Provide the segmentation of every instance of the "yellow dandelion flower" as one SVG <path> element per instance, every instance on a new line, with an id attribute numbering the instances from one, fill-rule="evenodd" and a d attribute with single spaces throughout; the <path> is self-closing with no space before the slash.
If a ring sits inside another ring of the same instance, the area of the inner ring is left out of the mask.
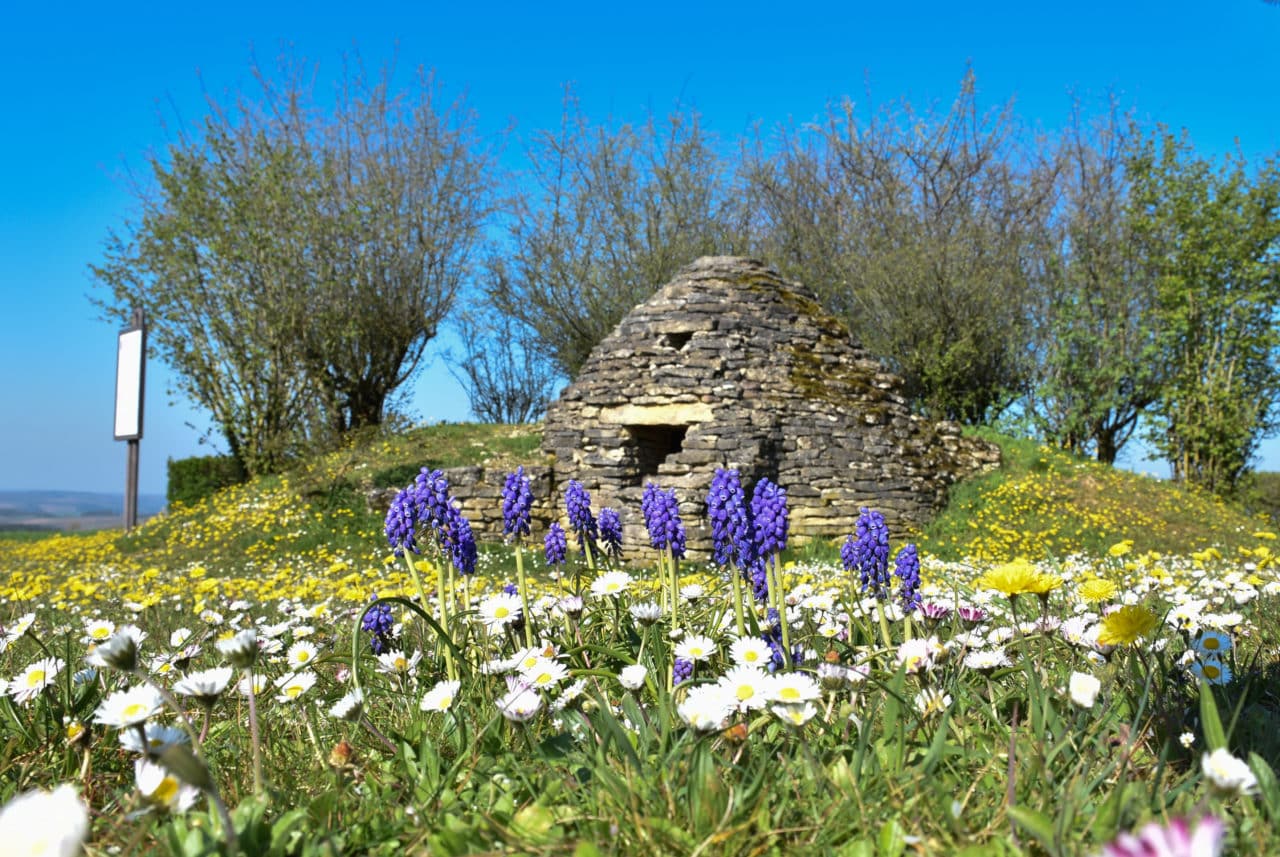
<path id="1" fill-rule="evenodd" d="M 1132 550 L 1133 544 L 1133 540 L 1125 539 L 1112 545 L 1108 550 L 1109 555 L 1113 557 L 1121 557 L 1126 555 Z"/>
<path id="2" fill-rule="evenodd" d="M 1032 563 L 1025 559 L 1020 558 L 1013 561 L 990 569 L 977 579 L 974 584 L 976 588 L 994 590 L 1010 597 L 1037 592 L 1042 583 L 1039 579 L 1041 574 Z"/>
<path id="3" fill-rule="evenodd" d="M 1084 601 L 1089 603 L 1108 601 L 1114 598 L 1118 590 L 1117 586 L 1111 581 L 1098 578 L 1093 578 L 1082 583 L 1078 588 L 1078 595 Z"/>
<path id="4" fill-rule="evenodd" d="M 1105 617 L 1102 622 L 1102 627 L 1097 639 L 1100 645 L 1119 645 L 1132 644 L 1141 638 L 1149 636 L 1159 625 L 1159 620 L 1152 612 L 1141 606 L 1132 605 L 1121 608 Z"/>

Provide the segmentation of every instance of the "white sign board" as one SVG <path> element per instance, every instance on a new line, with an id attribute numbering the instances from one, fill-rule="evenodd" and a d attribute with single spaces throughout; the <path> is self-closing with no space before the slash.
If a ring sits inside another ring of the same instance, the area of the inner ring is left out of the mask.
<path id="1" fill-rule="evenodd" d="M 142 434 L 144 352 L 144 331 L 140 328 L 132 328 L 120 332 L 118 340 L 114 432 L 115 440 L 131 440 L 140 439 Z"/>

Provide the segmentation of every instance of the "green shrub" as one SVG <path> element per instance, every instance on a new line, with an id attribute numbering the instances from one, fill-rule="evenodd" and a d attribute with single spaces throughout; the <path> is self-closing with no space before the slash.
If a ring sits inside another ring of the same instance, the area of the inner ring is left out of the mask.
<path id="1" fill-rule="evenodd" d="M 1280 472 L 1264 472 L 1254 472 L 1244 491 L 1243 501 L 1248 513 L 1267 517 L 1273 524 L 1280 523 Z"/>
<path id="2" fill-rule="evenodd" d="M 408 463 L 389 467 L 376 471 L 371 478 L 374 488 L 395 488 L 400 489 L 412 484 L 424 465 L 413 463 Z"/>
<path id="3" fill-rule="evenodd" d="M 168 475 L 167 496 L 169 503 L 193 504 L 211 495 L 219 489 L 244 482 L 249 478 L 242 464 L 232 456 L 205 456 L 168 460 L 167 471 Z"/>

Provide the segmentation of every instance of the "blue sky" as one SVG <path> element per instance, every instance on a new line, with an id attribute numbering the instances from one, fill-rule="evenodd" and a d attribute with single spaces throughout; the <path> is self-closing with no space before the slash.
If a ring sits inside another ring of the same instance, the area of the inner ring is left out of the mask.
<path id="1" fill-rule="evenodd" d="M 588 116 L 638 120 L 650 109 L 661 115 L 679 100 L 700 110 L 707 127 L 729 138 L 752 126 L 811 119 L 840 96 L 946 104 L 971 62 L 983 104 L 994 106 L 1012 98 L 1021 117 L 1052 132 L 1066 121 L 1073 92 L 1099 99 L 1112 90 L 1141 116 L 1188 130 L 1199 152 L 1219 155 L 1238 145 L 1251 158 L 1280 152 L 1280 8 L 1257 0 L 1051 4 L 1007 3 L 609 3 L 473 4 L 373 1 L 356 4 L 17 4 L 5 12 L 6 47 L 0 54 L 6 118 L 0 152 L 0 489 L 121 490 L 125 465 L 125 445 L 111 440 L 115 331 L 90 304 L 88 265 L 100 259 L 103 238 L 134 213 L 124 174 L 169 139 L 166 127 L 197 121 L 204 113 L 203 95 L 248 86 L 251 55 L 268 65 L 285 46 L 319 64 L 321 79 L 354 47 L 373 68 L 396 55 L 401 71 L 433 67 L 447 94 L 465 93 L 485 132 L 496 136 L 513 122 L 519 135 L 557 125 L 564 84 L 573 83 Z M 154 361 L 149 367 L 141 478 L 143 492 L 164 492 L 165 458 L 199 454 L 204 416 L 166 394 L 169 373 Z M 410 395 L 410 412 L 419 419 L 466 419 L 466 399 L 438 359 L 426 367 Z M 1263 468 L 1280 471 L 1280 441 L 1272 439 L 1263 449 Z"/>

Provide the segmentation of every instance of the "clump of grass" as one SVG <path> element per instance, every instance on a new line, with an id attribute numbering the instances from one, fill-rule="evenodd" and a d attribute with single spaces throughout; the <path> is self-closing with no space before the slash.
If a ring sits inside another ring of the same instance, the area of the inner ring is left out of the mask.
<path id="1" fill-rule="evenodd" d="M 999 444 L 1004 458 L 1001 468 L 952 486 L 947 507 L 925 528 L 920 547 L 946 560 L 967 557 L 1006 561 L 1018 557 L 1037 559 L 1083 553 L 1102 554 L 1119 541 L 1129 541 L 1137 553 L 1153 552 L 1165 555 L 1188 555 L 1214 546 L 1229 553 L 1252 545 L 1260 523 L 1237 508 L 1203 491 L 1108 467 L 1027 441 L 987 433 L 983 436 Z"/>

